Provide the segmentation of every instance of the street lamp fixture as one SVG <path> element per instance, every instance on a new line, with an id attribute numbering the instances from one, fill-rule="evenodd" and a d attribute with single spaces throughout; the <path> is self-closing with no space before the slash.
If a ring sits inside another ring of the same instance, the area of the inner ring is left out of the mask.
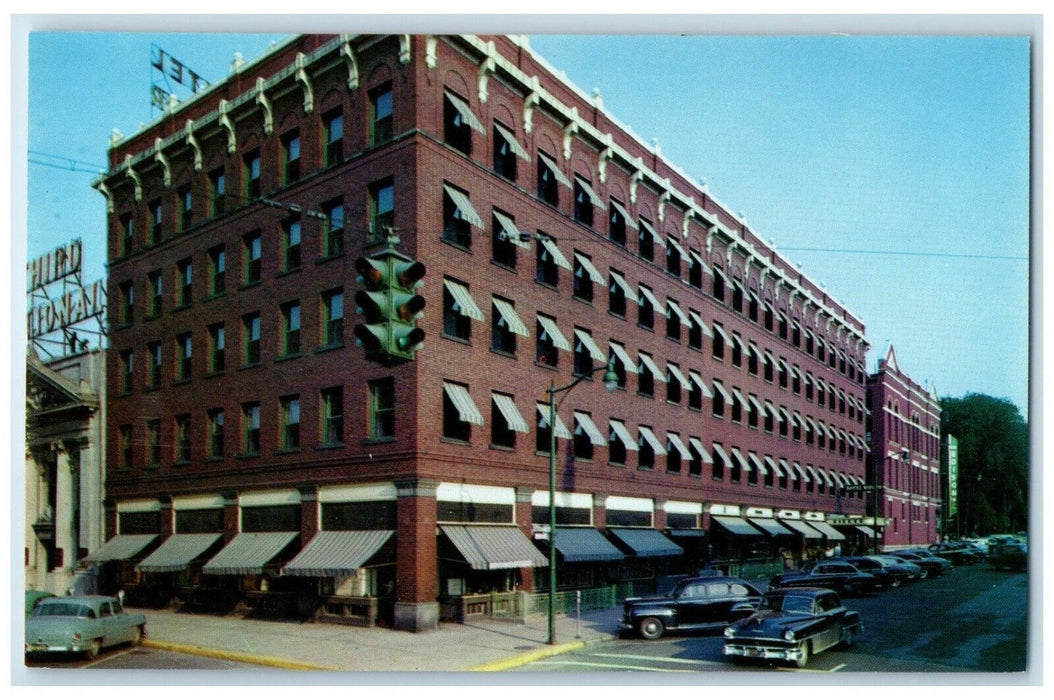
<path id="1" fill-rule="evenodd" d="M 555 433 L 556 413 L 555 395 L 572 389 L 582 381 L 603 370 L 603 386 L 608 393 L 617 390 L 619 383 L 615 369 L 613 356 L 606 365 L 595 367 L 580 375 L 572 383 L 557 388 L 552 380 L 548 389 L 548 415 L 550 433 L 549 456 L 549 578 L 548 605 L 548 644 L 556 645 L 555 622 L 556 555 L 555 539 L 556 535 L 556 508 L 555 504 L 556 478 L 556 437 Z"/>

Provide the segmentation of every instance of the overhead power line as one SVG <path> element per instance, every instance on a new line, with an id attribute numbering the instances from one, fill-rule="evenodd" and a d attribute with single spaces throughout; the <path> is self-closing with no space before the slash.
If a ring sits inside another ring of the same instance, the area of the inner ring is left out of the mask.
<path id="1" fill-rule="evenodd" d="M 76 172 L 81 172 L 94 174 L 98 174 L 106 171 L 106 167 L 91 163 L 74 159 L 68 157 L 31 150 L 28 150 L 29 157 L 28 162 L 37 165 Z"/>

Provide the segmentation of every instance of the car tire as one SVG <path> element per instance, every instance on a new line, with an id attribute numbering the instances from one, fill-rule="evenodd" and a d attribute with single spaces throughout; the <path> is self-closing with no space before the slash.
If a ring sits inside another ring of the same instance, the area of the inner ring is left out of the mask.
<path id="1" fill-rule="evenodd" d="M 890 584 L 890 588 L 896 588 L 901 586 L 902 582 L 900 578 L 893 578 Z"/>
<path id="2" fill-rule="evenodd" d="M 92 640 L 89 644 L 86 654 L 89 660 L 95 660 L 99 655 L 102 648 L 102 640 L 97 638 Z"/>
<path id="3" fill-rule="evenodd" d="M 856 632 L 854 628 L 843 628 L 842 633 L 841 648 L 848 650 L 855 644 Z"/>
<path id="4" fill-rule="evenodd" d="M 810 647 L 809 642 L 802 640 L 799 644 L 800 657 L 794 661 L 796 668 L 805 668 L 809 660 L 810 652 Z"/>
<path id="5" fill-rule="evenodd" d="M 638 624 L 638 630 L 642 638 L 648 640 L 657 640 L 663 635 L 665 628 L 663 623 L 659 618 L 653 617 L 645 617 Z"/>

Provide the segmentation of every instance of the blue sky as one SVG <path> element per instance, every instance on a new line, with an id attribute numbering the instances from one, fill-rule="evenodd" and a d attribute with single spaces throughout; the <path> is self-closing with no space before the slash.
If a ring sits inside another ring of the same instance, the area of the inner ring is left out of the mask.
<path id="1" fill-rule="evenodd" d="M 657 138 L 663 155 L 697 180 L 706 178 L 711 193 L 735 212 L 743 212 L 751 227 L 864 320 L 872 346 L 869 370 L 892 342 L 902 369 L 943 396 L 976 391 L 1010 399 L 1026 413 L 1028 382 L 1030 42 L 1022 36 L 633 36 L 531 35 L 532 47 L 588 94 L 598 87 L 607 110 L 646 141 Z M 283 35 L 82 33 L 30 34 L 28 93 L 28 244 L 17 255 L 33 257 L 77 236 L 84 240 L 88 280 L 104 276 L 104 200 L 91 187 L 91 166 L 104 166 L 110 130 L 116 128 L 128 136 L 150 120 L 150 44 L 158 45 L 210 81 L 226 77 L 235 50 L 252 60 Z"/>

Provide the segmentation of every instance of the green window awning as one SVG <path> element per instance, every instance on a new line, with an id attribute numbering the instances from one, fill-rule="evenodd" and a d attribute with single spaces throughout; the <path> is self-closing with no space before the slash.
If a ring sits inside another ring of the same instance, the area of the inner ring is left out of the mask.
<path id="1" fill-rule="evenodd" d="M 222 533 L 188 533 L 173 535 L 166 540 L 152 553 L 136 566 L 136 571 L 151 573 L 176 572 L 182 570 L 199 557 L 222 537 Z"/>
<path id="2" fill-rule="evenodd" d="M 834 528 L 825 522 L 821 521 L 809 521 L 809 525 L 817 530 L 829 539 L 838 541 L 845 540 L 845 535 Z"/>
<path id="3" fill-rule="evenodd" d="M 670 540 L 657 530 L 649 528 L 609 528 L 610 532 L 620 541 L 633 551 L 636 556 L 640 557 L 655 556 L 674 556 L 683 555 L 684 549 Z"/>
<path id="4" fill-rule="evenodd" d="M 157 534 L 135 535 L 127 534 L 125 535 L 118 535 L 108 541 L 86 557 L 84 561 L 91 564 L 95 564 L 132 559 L 157 538 Z"/>
<path id="5" fill-rule="evenodd" d="M 751 536 L 757 536 L 762 533 L 742 518 L 733 516 L 721 516 L 711 515 L 711 520 L 724 528 L 731 533 L 736 535 Z"/>
<path id="6" fill-rule="evenodd" d="M 624 555 L 596 529 L 585 527 L 569 527 L 563 528 L 557 527 L 554 545 L 566 562 L 609 561 L 624 559 Z"/>
<path id="7" fill-rule="evenodd" d="M 489 570 L 548 566 L 548 559 L 531 542 L 518 527 L 510 525 L 441 525 L 440 529 L 450 540 L 474 570 Z"/>
<path id="8" fill-rule="evenodd" d="M 209 575 L 239 575 L 262 574 L 264 567 L 280 554 L 295 538 L 299 537 L 300 532 L 253 532 L 249 533 L 240 533 L 203 567 L 202 573 Z"/>
<path id="9" fill-rule="evenodd" d="M 774 536 L 779 535 L 790 535 L 794 534 L 793 532 L 782 525 L 776 520 L 771 518 L 762 518 L 750 518 L 749 522 L 761 529 L 770 535 Z"/>
<path id="10" fill-rule="evenodd" d="M 811 527 L 802 520 L 785 519 L 780 522 L 785 525 L 796 531 L 808 539 L 819 539 L 822 537 L 821 533 Z"/>
<path id="11" fill-rule="evenodd" d="M 311 540 L 288 564 L 281 569 L 281 575 L 317 577 L 350 576 L 383 547 L 394 534 L 394 530 L 363 530 L 361 531 L 320 531 Z"/>

